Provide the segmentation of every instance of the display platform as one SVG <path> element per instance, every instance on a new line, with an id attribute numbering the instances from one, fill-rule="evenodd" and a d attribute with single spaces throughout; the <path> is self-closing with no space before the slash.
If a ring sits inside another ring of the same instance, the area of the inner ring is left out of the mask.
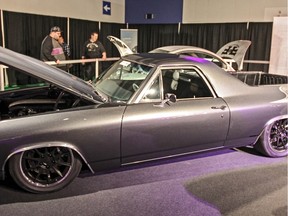
<path id="1" fill-rule="evenodd" d="M 72 215 L 123 216 L 173 216 L 177 215 L 186 216 L 207 215 L 211 216 L 218 215 L 263 215 L 287 215 L 287 158 L 270 158 L 260 155 L 252 149 L 248 148 L 225 150 L 204 153 L 130 166 L 107 172 L 92 174 L 83 173 L 70 185 L 59 192 L 47 194 L 33 194 L 25 192 L 9 181 L 0 182 L 0 208 L 1 216 L 16 215 Z"/>

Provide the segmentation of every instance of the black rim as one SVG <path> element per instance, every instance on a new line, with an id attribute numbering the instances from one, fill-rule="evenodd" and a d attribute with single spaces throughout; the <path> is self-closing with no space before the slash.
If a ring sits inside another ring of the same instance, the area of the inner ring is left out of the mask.
<path id="1" fill-rule="evenodd" d="M 40 186 L 39 184 L 44 185 L 50 185 L 54 183 L 58 183 L 66 177 L 69 173 L 71 169 L 74 158 L 71 150 L 63 147 L 48 147 L 44 148 L 33 149 L 26 151 L 22 154 L 21 167 L 23 173 L 30 182 L 36 184 Z"/>
<path id="2" fill-rule="evenodd" d="M 274 150 L 281 151 L 287 151 L 288 145 L 288 128 L 287 119 L 283 120 L 280 120 L 275 122 L 272 126 L 270 132 L 270 138 L 269 142 L 271 146 Z"/>

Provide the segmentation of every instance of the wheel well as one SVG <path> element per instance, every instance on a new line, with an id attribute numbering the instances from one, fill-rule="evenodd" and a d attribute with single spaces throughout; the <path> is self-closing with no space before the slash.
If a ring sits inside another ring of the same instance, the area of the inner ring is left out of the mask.
<path id="1" fill-rule="evenodd" d="M 4 171 L 5 179 L 10 176 L 9 171 L 9 164 L 12 157 L 14 155 L 21 152 L 34 149 L 48 147 L 65 147 L 71 149 L 74 155 L 81 161 L 82 165 L 81 171 L 88 171 L 94 173 L 94 172 L 91 168 L 88 163 L 85 159 L 85 157 L 81 154 L 79 150 L 73 146 L 69 145 L 51 145 L 47 146 L 43 145 L 39 145 L 37 146 L 31 146 L 31 147 L 27 149 L 28 148 L 17 149 L 19 150 L 15 151 L 9 155 L 5 163 L 4 167 Z"/>
<path id="2" fill-rule="evenodd" d="M 266 127 L 271 124 L 275 122 L 276 121 L 287 119 L 288 119 L 288 115 L 281 115 L 283 116 L 278 116 L 273 118 L 266 122 L 266 124 L 265 124 L 261 133 L 262 133 L 265 128 Z"/>

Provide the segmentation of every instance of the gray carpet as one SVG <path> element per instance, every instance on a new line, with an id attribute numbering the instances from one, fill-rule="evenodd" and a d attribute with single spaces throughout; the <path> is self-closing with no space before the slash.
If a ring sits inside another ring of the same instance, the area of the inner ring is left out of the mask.
<path id="1" fill-rule="evenodd" d="M 241 150 L 225 150 L 200 154 L 123 168 L 94 175 L 82 174 L 68 187 L 56 193 L 40 195 L 29 194 L 23 191 L 10 182 L 0 183 L 0 216 L 21 215 L 49 215 L 54 216 L 63 215 L 132 216 L 165 216 L 232 215 L 287 216 L 287 158 L 269 158 L 261 156 L 249 148 L 241 148 Z"/>

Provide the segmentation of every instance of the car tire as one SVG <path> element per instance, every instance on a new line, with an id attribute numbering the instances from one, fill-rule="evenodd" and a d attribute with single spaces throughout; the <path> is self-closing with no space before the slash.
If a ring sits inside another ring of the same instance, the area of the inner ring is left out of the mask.
<path id="1" fill-rule="evenodd" d="M 256 149 L 263 154 L 268 156 L 271 157 L 283 157 L 288 155 L 288 119 L 282 119 L 274 122 L 266 126 L 258 141 L 255 146 Z"/>
<path id="2" fill-rule="evenodd" d="M 9 161 L 9 171 L 11 176 L 16 183 L 22 188 L 27 191 L 34 193 L 44 193 L 53 192 L 61 189 L 68 185 L 72 181 L 77 177 L 81 169 L 82 165 L 81 161 L 75 153 L 71 149 L 63 147 L 47 147 L 41 148 L 33 149 L 21 152 L 13 155 Z"/>

